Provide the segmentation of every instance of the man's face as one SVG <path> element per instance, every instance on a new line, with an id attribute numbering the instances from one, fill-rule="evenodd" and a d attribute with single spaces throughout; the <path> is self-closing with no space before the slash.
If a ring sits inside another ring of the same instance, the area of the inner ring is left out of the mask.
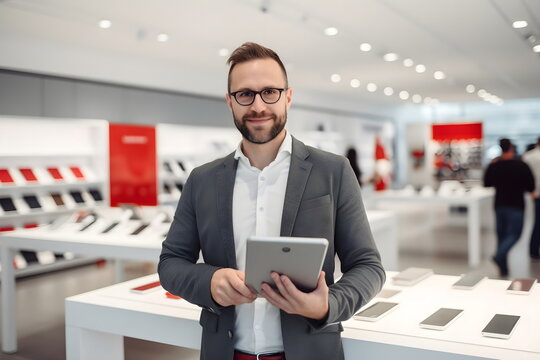
<path id="1" fill-rule="evenodd" d="M 287 119 L 287 111 L 291 104 L 292 89 L 286 89 L 281 95 L 280 100 L 273 104 L 267 104 L 261 99 L 260 95 L 256 95 L 254 101 L 251 105 L 245 106 L 239 105 L 233 97 L 226 93 L 227 104 L 232 111 L 235 124 L 245 139 L 253 143 L 259 144 L 263 144 L 272 140 L 284 129 Z M 231 92 L 246 90 L 259 91 L 270 88 L 285 88 L 285 79 L 282 71 L 278 63 L 271 59 L 258 59 L 238 64 L 234 67 L 231 73 Z"/>

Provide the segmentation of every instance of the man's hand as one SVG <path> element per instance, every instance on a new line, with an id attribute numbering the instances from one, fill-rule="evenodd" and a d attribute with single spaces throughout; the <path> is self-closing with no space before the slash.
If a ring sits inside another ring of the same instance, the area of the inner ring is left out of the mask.
<path id="1" fill-rule="evenodd" d="M 211 281 L 211 295 L 215 302 L 222 306 L 238 305 L 253 302 L 256 298 L 256 294 L 252 293 L 248 287 L 244 283 L 245 276 L 244 272 L 230 268 L 224 268 L 216 271 L 213 275 Z"/>
<path id="2" fill-rule="evenodd" d="M 271 275 L 279 291 L 279 293 L 272 289 L 272 287 L 266 283 L 262 283 L 262 295 L 273 305 L 290 314 L 295 314 L 316 320 L 320 320 L 326 317 L 329 311 L 328 304 L 328 297 L 329 289 L 326 283 L 324 271 L 321 271 L 316 289 L 309 293 L 305 293 L 297 289 L 290 279 L 284 275 L 280 275 L 274 272 Z"/>

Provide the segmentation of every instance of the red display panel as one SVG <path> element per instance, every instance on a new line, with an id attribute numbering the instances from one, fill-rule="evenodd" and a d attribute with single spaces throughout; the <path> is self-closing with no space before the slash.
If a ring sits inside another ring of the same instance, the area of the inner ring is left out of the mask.
<path id="1" fill-rule="evenodd" d="M 482 123 L 469 123 L 447 124 L 436 124 L 432 125 L 432 140 L 439 142 L 446 142 L 456 140 L 481 140 L 483 137 Z"/>
<path id="2" fill-rule="evenodd" d="M 37 182 L 38 180 L 33 171 L 31 168 L 20 168 L 19 170 L 27 182 Z"/>
<path id="3" fill-rule="evenodd" d="M 71 171 L 77 179 L 83 179 L 85 178 L 84 175 L 79 167 L 74 166 L 70 167 L 70 169 Z"/>
<path id="4" fill-rule="evenodd" d="M 14 183 L 14 181 L 10 174 L 8 169 L 0 169 L 0 182 L 5 183 Z"/>
<path id="5" fill-rule="evenodd" d="M 153 126 L 143 126 L 119 124 L 110 124 L 109 128 L 110 174 L 110 205 L 114 207 L 124 204 L 131 204 L 151 206 L 157 206 L 157 173 L 156 132 Z"/>
<path id="6" fill-rule="evenodd" d="M 48 167 L 47 170 L 53 178 L 53 179 L 58 180 L 63 180 L 63 177 L 60 172 L 58 168 L 52 167 Z"/>

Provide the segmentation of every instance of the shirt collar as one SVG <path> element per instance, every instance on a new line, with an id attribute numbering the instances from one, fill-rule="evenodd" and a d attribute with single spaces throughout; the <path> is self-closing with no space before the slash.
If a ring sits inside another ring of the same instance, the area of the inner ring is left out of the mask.
<path id="1" fill-rule="evenodd" d="M 287 154 L 292 154 L 292 137 L 289 132 L 286 129 L 286 134 L 284 139 L 280 147 L 276 156 L 276 160 L 282 153 Z M 236 159 L 244 159 L 249 164 L 249 160 L 244 154 L 241 148 L 242 140 L 238 145 L 234 155 L 235 160 Z"/>

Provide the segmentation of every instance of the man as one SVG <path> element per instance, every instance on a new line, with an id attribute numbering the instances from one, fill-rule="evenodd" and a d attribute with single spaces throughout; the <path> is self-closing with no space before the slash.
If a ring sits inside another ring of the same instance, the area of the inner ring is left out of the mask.
<path id="1" fill-rule="evenodd" d="M 524 215 L 524 193 L 534 191 L 534 179 L 530 169 L 523 161 L 515 158 L 514 148 L 509 139 L 503 138 L 499 143 L 502 150 L 502 154 L 498 161 L 490 163 L 484 175 L 484 185 L 487 187 L 495 187 L 496 191 L 495 200 L 496 228 L 498 244 L 496 253 L 493 259 L 499 269 L 501 277 L 507 277 L 509 272 L 507 261 L 507 254 L 514 245 L 520 238 L 523 225 Z"/>
<path id="2" fill-rule="evenodd" d="M 536 146 L 532 149 L 524 154 L 522 158 L 524 162 L 528 164 L 533 173 L 535 180 L 536 188 L 532 195 L 535 206 L 535 215 L 534 226 L 530 241 L 529 253 L 531 258 L 536 260 L 540 259 L 540 184 L 540 137 L 538 137 Z"/>
<path id="3" fill-rule="evenodd" d="M 195 169 L 186 182 L 168 237 L 164 242 L 158 270 L 163 288 L 202 307 L 200 323 L 202 328 L 201 360 L 264 360 L 344 359 L 340 333 L 343 329 L 340 322 L 349 318 L 381 289 L 385 276 L 360 197 L 360 186 L 346 158 L 309 147 L 292 137 L 284 128 L 293 96 L 283 63 L 274 51 L 254 43 L 245 43 L 233 52 L 228 61 L 230 65 L 226 98 L 235 123 L 243 138 L 236 152 Z M 286 275 L 272 274 L 279 292 L 264 284 L 261 298 L 253 294 L 244 283 L 246 237 L 252 235 L 267 236 L 321 237 L 328 239 L 329 247 L 316 289 L 309 293 L 300 292 Z M 344 276 L 334 284 L 334 257 L 337 252 Z M 205 263 L 196 264 L 200 250 Z"/>

